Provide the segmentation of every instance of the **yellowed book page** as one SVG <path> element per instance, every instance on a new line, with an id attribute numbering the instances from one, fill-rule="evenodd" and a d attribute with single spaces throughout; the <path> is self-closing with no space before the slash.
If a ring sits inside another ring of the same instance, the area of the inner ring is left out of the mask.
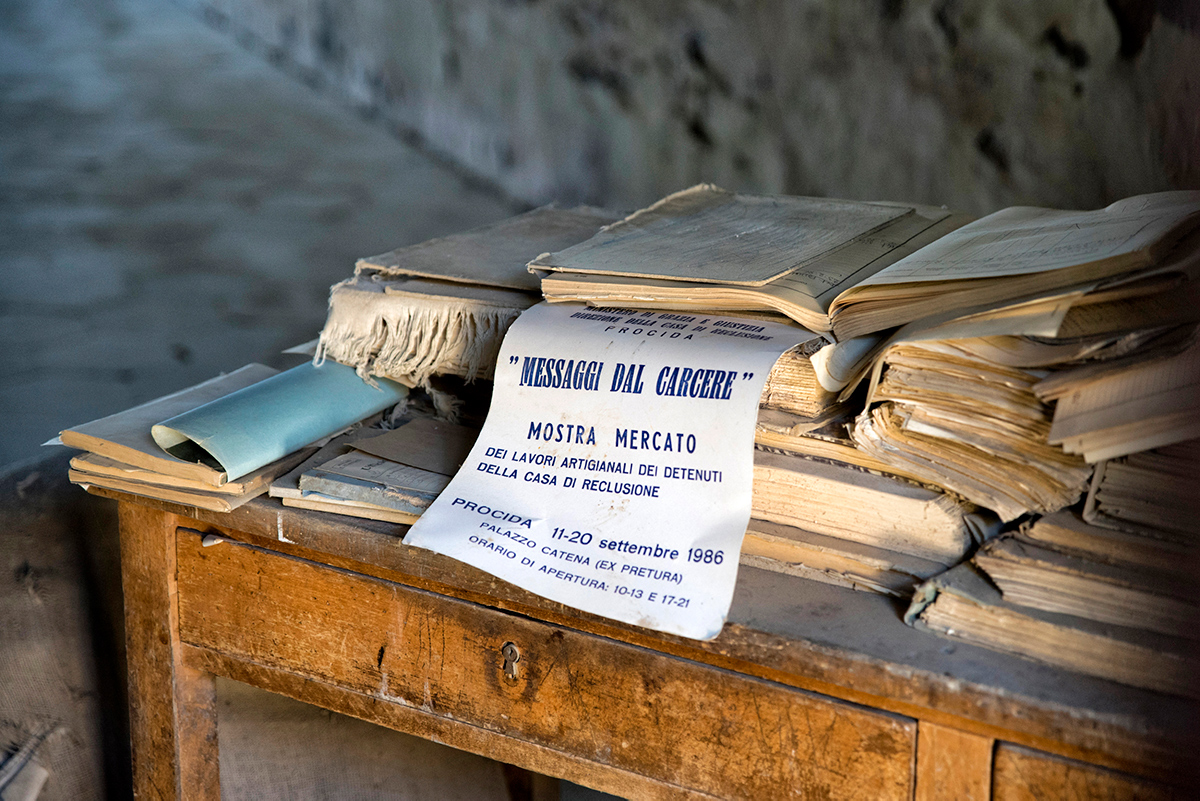
<path id="1" fill-rule="evenodd" d="M 1104 338 L 1079 341 L 1049 341 L 1020 336 L 1004 335 L 956 339 L 954 345 L 972 356 L 998 364 L 1015 367 L 1032 368 L 1045 367 L 1083 359 L 1110 346 L 1115 338 Z"/>
<path id="2" fill-rule="evenodd" d="M 675 194 L 610 226 L 586 242 L 533 260 L 531 269 L 612 274 L 711 283 L 762 285 L 879 229 L 894 219 L 913 213 L 913 207 L 815 198 L 740 195 L 709 185 L 701 185 Z"/>
<path id="3" fill-rule="evenodd" d="M 995 213 L 967 225 L 862 282 L 861 286 L 1001 277 L 1046 272 L 1109 259 L 1127 259 L 1130 267 L 1152 264 L 1154 250 L 1172 237 L 1179 227 L 1200 212 L 1200 191 L 1184 191 L 1135 196 L 1095 211 L 1068 211 L 1016 206 Z"/>
<path id="4" fill-rule="evenodd" d="M 981 312 L 966 314 L 953 320 L 925 329 L 917 323 L 905 332 L 909 339 L 959 339 L 995 336 L 1027 336 L 1050 337 L 1058 336 L 1064 321 L 1074 304 L 1083 298 L 1091 284 L 1070 291 L 1006 305 Z"/>
<path id="5" fill-rule="evenodd" d="M 1200 437 L 1200 415 L 1194 407 L 1183 411 L 1146 420 L 1139 420 L 1113 428 L 1089 432 L 1079 437 L 1070 437 L 1063 440 L 1062 447 L 1067 453 L 1080 453 L 1090 463 L 1111 459 L 1194 438 Z M 1187 395 L 1192 396 L 1200 393 L 1200 387 L 1189 389 Z"/>
<path id="6" fill-rule="evenodd" d="M 823 313 L 828 313 L 832 301 L 839 294 L 967 222 L 970 217 L 934 207 L 919 206 L 910 214 L 896 219 L 874 232 L 857 238 L 845 246 L 786 275 L 763 288 L 770 293 L 797 301 L 801 298 L 812 298 Z"/>

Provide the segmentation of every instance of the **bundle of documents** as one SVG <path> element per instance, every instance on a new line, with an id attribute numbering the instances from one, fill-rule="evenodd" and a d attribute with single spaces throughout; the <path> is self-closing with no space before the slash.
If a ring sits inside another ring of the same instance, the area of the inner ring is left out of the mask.
<path id="1" fill-rule="evenodd" d="M 1192 232 L 1157 262 L 1114 279 L 1102 280 L 1109 267 L 1091 266 L 1096 278 L 1073 289 L 948 319 L 946 314 L 902 330 L 881 350 L 867 404 L 852 430 L 855 442 L 876 458 L 996 511 L 1007 522 L 1028 513 L 1050 513 L 1077 500 L 1092 469 L 1087 463 L 1200 435 L 1200 355 L 1192 330 L 1200 314 L 1196 281 L 1200 256 L 1200 236 Z M 1125 235 L 1109 216 L 1114 207 L 1076 217 L 1098 241 Z M 1146 209 L 1176 208 L 1153 196 L 1142 200 Z M 1169 233 L 1175 238 L 1193 217 L 1184 215 Z M 963 242 L 958 254 L 966 259 L 979 245 Z"/>
<path id="2" fill-rule="evenodd" d="M 430 418 L 407 419 L 391 430 L 362 428 L 337 438 L 271 486 L 269 495 L 280 498 L 284 505 L 404 524 L 412 524 L 445 487 L 466 458 L 478 432 L 474 429 Z"/>
<path id="3" fill-rule="evenodd" d="M 349 368 L 334 364 L 317 367 L 307 364 L 282 373 L 254 363 L 231 373 L 116 414 L 61 432 L 61 444 L 86 451 L 71 460 L 69 479 L 76 484 L 101 487 L 210 510 L 228 512 L 267 491 L 270 484 L 309 455 L 311 444 L 330 436 L 358 420 L 401 402 L 408 392 L 391 381 L 376 387 L 366 385 Z"/>
<path id="4" fill-rule="evenodd" d="M 990 343 L 966 339 L 898 342 L 887 348 L 879 360 L 880 379 L 873 386 L 865 409 L 853 428 L 854 443 L 880 461 L 901 468 L 927 482 L 946 488 L 996 513 L 1007 522 L 1030 512 L 1052 512 L 1079 499 L 1092 472 L 1081 458 L 1069 455 L 1047 441 L 1051 413 L 1032 391 L 1041 376 L 1036 372 L 994 361 L 986 356 Z"/>
<path id="5" fill-rule="evenodd" d="M 1195 581 L 1199 553 L 1195 545 L 1139 543 L 1084 522 L 1070 512 L 1061 512 L 1038 521 L 1022 533 L 1005 536 L 985 544 L 971 561 L 924 584 L 917 592 L 906 618 L 920 628 L 1119 682 L 1198 698 L 1196 642 L 1200 612 L 1200 598 Z"/>

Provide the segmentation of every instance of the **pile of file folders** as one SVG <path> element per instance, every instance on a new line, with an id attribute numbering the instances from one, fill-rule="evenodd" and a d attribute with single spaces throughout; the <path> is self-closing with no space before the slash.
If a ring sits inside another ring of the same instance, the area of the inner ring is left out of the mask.
<path id="1" fill-rule="evenodd" d="M 755 317 L 803 327 L 811 336 L 776 362 L 761 397 L 756 426 L 752 515 L 742 547 L 742 564 L 912 601 L 904 619 L 918 628 L 1151 690 L 1195 696 L 1197 622 L 1200 443 L 1200 192 L 1174 192 L 1130 198 L 1092 212 L 1013 207 L 978 219 L 928 206 L 737 194 L 701 184 L 622 218 L 596 208 L 543 208 L 485 227 L 359 260 L 352 275 L 331 289 L 329 316 L 307 364 L 280 374 L 256 364 L 188 390 L 62 433 L 62 443 L 87 451 L 72 461 L 72 481 L 210 509 L 227 510 L 265 492 L 292 506 L 404 524 L 416 520 L 466 458 L 487 407 L 487 389 L 505 331 L 524 310 L 541 301 L 588 304 L 631 319 L 682 319 L 707 314 Z"/>

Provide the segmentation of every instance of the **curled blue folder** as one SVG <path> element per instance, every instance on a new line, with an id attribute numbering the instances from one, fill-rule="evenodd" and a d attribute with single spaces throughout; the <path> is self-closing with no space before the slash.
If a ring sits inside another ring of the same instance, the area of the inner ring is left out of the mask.
<path id="1" fill-rule="evenodd" d="M 177 458 L 205 463 L 224 471 L 231 481 L 271 463 L 296 450 L 341 431 L 352 424 L 406 399 L 408 391 L 403 385 L 379 378 L 375 387 L 363 381 L 352 368 L 328 360 L 318 367 L 308 362 L 152 426 L 151 436 L 162 449 Z"/>

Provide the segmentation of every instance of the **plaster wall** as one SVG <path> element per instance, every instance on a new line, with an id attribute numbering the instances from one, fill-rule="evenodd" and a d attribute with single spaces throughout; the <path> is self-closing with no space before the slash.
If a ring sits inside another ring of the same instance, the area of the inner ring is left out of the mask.
<path id="1" fill-rule="evenodd" d="M 722 0 L 449 0 L 184 0 L 217 24 L 319 86 L 341 93 L 366 111 L 526 203 L 582 201 L 631 208 L 700 180 L 749 191 L 934 202 L 978 213 L 1017 203 L 1092 208 L 1135 193 L 1200 186 L 1200 9 L 1186 0 Z"/>

